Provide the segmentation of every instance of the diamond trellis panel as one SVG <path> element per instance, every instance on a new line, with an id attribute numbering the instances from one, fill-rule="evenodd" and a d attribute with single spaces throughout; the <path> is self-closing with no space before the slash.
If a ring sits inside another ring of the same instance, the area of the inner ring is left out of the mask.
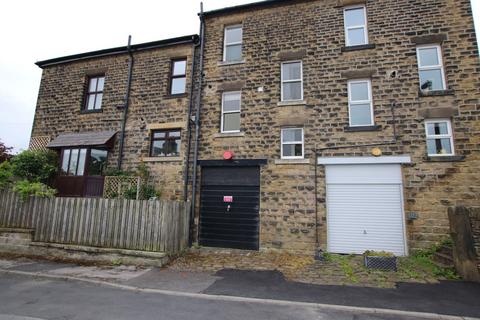
<path id="1" fill-rule="evenodd" d="M 136 188 L 137 192 L 136 199 L 141 198 L 140 190 L 141 181 L 141 177 L 129 176 L 105 176 L 104 188 L 103 197 L 106 198 L 123 198 L 125 194 L 129 189 Z"/>
<path id="2" fill-rule="evenodd" d="M 49 136 L 38 136 L 36 137 L 31 137 L 29 145 L 29 150 L 45 150 L 48 148 L 46 148 L 51 139 Z"/>

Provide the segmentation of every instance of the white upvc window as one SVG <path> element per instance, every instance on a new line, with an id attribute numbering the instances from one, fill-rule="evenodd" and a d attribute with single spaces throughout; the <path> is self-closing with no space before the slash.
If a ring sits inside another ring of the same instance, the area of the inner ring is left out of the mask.
<path id="1" fill-rule="evenodd" d="M 442 59 L 442 54 L 440 45 L 424 45 L 417 47 L 417 58 L 419 74 L 420 84 L 420 89 L 424 91 L 446 90 L 446 85 L 443 62 Z"/>
<path id="2" fill-rule="evenodd" d="M 225 27 L 224 32 L 224 41 L 223 62 L 236 62 L 242 60 L 242 49 L 243 29 L 242 25 L 234 25 Z"/>
<path id="3" fill-rule="evenodd" d="M 281 130 L 281 159 L 304 159 L 304 132 L 303 128 L 285 128 Z"/>
<path id="4" fill-rule="evenodd" d="M 237 91 L 233 92 L 224 92 L 222 96 L 222 105 L 221 128 L 221 133 L 229 133 L 240 132 L 240 121 L 241 99 L 241 92 Z"/>
<path id="5" fill-rule="evenodd" d="M 372 98 L 371 79 L 364 79 L 362 80 L 352 80 L 348 81 L 348 97 L 349 119 L 349 125 L 353 127 L 354 126 L 369 126 L 374 125 L 374 119 Z"/>
<path id="6" fill-rule="evenodd" d="M 287 62 L 283 62 L 281 65 L 281 101 L 292 101 L 303 100 L 303 68 L 302 61 L 291 61 Z"/>
<path id="7" fill-rule="evenodd" d="M 433 119 L 429 120 L 425 120 L 425 125 L 427 144 L 427 150 L 428 156 L 450 156 L 454 155 L 454 147 L 452 130 L 451 121 L 448 119 Z"/>
<path id="8" fill-rule="evenodd" d="M 345 38 L 346 46 L 351 46 L 364 45 L 368 44 L 368 34 L 367 25 L 366 6 L 353 6 L 344 8 L 344 16 Z"/>

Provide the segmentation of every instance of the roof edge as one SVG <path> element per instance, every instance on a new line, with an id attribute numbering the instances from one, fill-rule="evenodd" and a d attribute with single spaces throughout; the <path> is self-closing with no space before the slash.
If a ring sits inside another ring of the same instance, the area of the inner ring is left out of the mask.
<path id="1" fill-rule="evenodd" d="M 203 15 L 206 16 L 221 14 L 227 13 L 244 10 L 253 9 L 258 7 L 262 7 L 274 5 L 279 4 L 284 4 L 290 2 L 295 2 L 295 0 L 266 0 L 262 1 L 250 3 L 234 6 L 222 8 L 204 12 Z M 201 15 L 200 12 L 199 15 Z"/>
<path id="2" fill-rule="evenodd" d="M 42 69 L 49 66 L 66 63 L 74 62 L 76 61 L 94 58 L 125 53 L 129 52 L 127 46 L 125 46 L 104 49 L 66 56 L 44 60 L 35 62 L 36 65 Z M 153 49 L 181 44 L 194 43 L 198 41 L 198 34 L 193 34 L 174 38 L 166 39 L 143 43 L 131 45 L 131 49 L 133 52 L 138 51 Z"/>

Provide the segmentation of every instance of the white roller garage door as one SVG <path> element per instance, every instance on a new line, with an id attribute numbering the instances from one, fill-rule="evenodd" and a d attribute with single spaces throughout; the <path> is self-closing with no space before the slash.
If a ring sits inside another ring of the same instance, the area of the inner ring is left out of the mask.
<path id="1" fill-rule="evenodd" d="M 326 165 L 328 251 L 336 253 L 350 253 L 361 254 L 367 250 L 386 251 L 399 255 L 406 255 L 403 206 L 401 166 L 397 164 L 351 164 L 346 165 Z"/>

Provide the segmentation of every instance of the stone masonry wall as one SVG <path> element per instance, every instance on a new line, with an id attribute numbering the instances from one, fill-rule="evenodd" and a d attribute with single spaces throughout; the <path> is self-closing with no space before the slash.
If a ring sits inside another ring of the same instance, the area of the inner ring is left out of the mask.
<path id="1" fill-rule="evenodd" d="M 186 127 L 189 99 L 188 94 L 173 98 L 168 95 L 168 85 L 171 59 L 183 57 L 187 57 L 187 93 L 189 92 L 192 55 L 192 45 L 187 44 L 134 52 L 134 65 L 127 122 L 123 166 L 123 170 L 134 170 L 143 159 L 149 168 L 158 189 L 162 190 L 162 198 L 181 199 L 183 187 L 183 173 L 186 144 Z M 43 71 L 32 133 L 32 137 L 41 136 L 48 136 L 52 139 L 60 134 L 93 131 L 115 130 L 120 132 L 122 112 L 118 107 L 123 106 L 128 74 L 128 55 L 122 54 L 45 67 Z M 148 159 L 149 153 L 150 125 L 169 124 L 182 129 L 182 137 L 181 156 L 170 161 L 150 161 L 156 159 Z M 105 73 L 105 85 L 101 113 L 81 113 L 88 75 Z M 118 155 L 118 133 L 115 146 L 109 154 L 108 167 L 115 168 Z"/>
<path id="2" fill-rule="evenodd" d="M 379 146 L 384 155 L 410 155 L 413 163 L 403 166 L 405 212 L 418 212 L 418 220 L 406 223 L 409 249 L 426 247 L 448 236 L 447 207 L 454 205 L 478 205 L 480 198 L 480 120 L 480 74 L 479 61 L 469 0 L 432 0 L 420 1 L 398 0 L 366 1 L 370 44 L 376 44 L 374 49 L 344 52 L 343 4 L 360 2 L 356 1 L 318 0 L 314 1 L 292 1 L 287 4 L 267 6 L 248 11 L 206 16 L 205 64 L 202 103 L 200 160 L 220 159 L 224 150 L 234 150 L 237 159 L 268 159 L 268 164 L 261 169 L 260 248 L 277 248 L 292 251 L 312 252 L 315 247 L 315 196 L 318 203 L 320 246 L 326 249 L 325 169 L 319 165 L 317 174 L 318 191 L 315 195 L 315 150 L 334 146 L 391 141 L 394 137 L 391 104 L 395 102 L 397 143 Z M 443 39 L 442 47 L 448 91 L 439 96 L 420 97 L 415 43 L 427 36 L 435 40 Z M 372 79 L 375 124 L 382 126 L 378 131 L 348 133 L 347 80 L 353 77 Z M 426 155 L 424 117 L 438 116 L 452 118 L 456 155 L 466 156 L 462 161 L 433 162 Z M 289 59 L 303 61 L 304 103 L 287 106 L 280 104 L 280 63 Z M 305 158 L 310 162 L 302 164 L 279 163 L 280 153 L 280 129 L 287 126 L 303 127 L 305 134 Z M 220 134 L 221 94 L 230 88 L 241 89 L 241 134 L 234 136 Z M 222 65 L 223 33 L 225 25 L 243 24 L 243 64 Z M 317 156 L 370 156 L 371 148 L 354 147 L 336 150 L 323 150 Z M 389 77 L 394 69 L 398 77 Z"/>

